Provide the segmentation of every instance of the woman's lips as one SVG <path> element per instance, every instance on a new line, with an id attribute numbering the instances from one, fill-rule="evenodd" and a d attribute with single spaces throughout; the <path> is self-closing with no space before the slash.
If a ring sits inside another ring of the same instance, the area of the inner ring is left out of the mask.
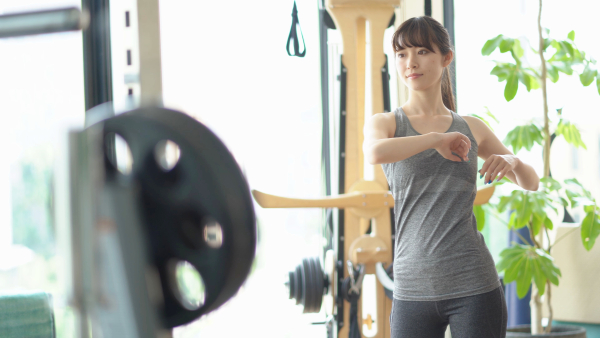
<path id="1" fill-rule="evenodd" d="M 410 79 L 415 79 L 423 75 L 421 74 L 413 74 L 407 77 Z"/>

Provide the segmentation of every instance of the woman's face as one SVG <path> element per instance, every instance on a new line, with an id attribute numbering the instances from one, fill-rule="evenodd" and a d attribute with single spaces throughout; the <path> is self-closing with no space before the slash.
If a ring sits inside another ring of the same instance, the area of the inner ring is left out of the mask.
<path id="1" fill-rule="evenodd" d="M 440 86 L 443 69 L 452 61 L 452 50 L 445 57 L 441 55 L 438 47 L 433 43 L 434 52 L 424 47 L 410 47 L 396 52 L 395 58 L 398 75 L 406 85 L 412 90 L 421 91 L 435 85 Z"/>

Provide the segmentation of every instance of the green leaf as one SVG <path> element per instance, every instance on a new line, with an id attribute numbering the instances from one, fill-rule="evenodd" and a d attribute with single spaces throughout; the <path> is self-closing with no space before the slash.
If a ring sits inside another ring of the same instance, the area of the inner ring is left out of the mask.
<path id="1" fill-rule="evenodd" d="M 541 260 L 539 259 L 534 259 L 532 260 L 531 261 L 532 265 L 533 279 L 539 291 L 539 294 L 542 295 L 544 294 L 547 279 L 543 272 L 541 268 Z"/>
<path id="2" fill-rule="evenodd" d="M 594 78 L 598 75 L 598 71 L 592 67 L 588 64 L 580 75 L 580 80 L 583 86 L 588 86 L 593 82 Z"/>
<path id="3" fill-rule="evenodd" d="M 482 206 L 480 205 L 474 205 L 473 210 L 473 212 L 476 218 L 477 227 L 478 231 L 482 231 L 484 227 L 485 223 L 485 212 Z"/>
<path id="4" fill-rule="evenodd" d="M 599 95 L 600 95 L 600 74 L 598 74 L 596 78 L 596 83 Z"/>
<path id="5" fill-rule="evenodd" d="M 531 84 L 529 75 L 523 71 L 522 70 L 518 72 L 518 75 L 519 81 L 525 85 L 528 92 L 530 92 L 531 88 Z"/>
<path id="6" fill-rule="evenodd" d="M 543 224 L 547 229 L 552 230 L 553 230 L 553 224 L 552 220 L 548 217 L 546 217 Z"/>
<path id="7" fill-rule="evenodd" d="M 561 118 L 557 126 L 555 133 L 557 136 L 562 135 L 568 143 L 572 144 L 576 147 L 581 147 L 587 150 L 585 143 L 581 140 L 581 135 L 577 127 L 573 124 L 566 120 Z"/>
<path id="8" fill-rule="evenodd" d="M 577 202 L 575 203 L 579 206 L 594 206 L 596 205 L 595 201 L 594 201 L 587 197 L 583 196 L 579 197 L 573 197 L 573 200 Z"/>
<path id="9" fill-rule="evenodd" d="M 527 259 L 523 264 L 520 270 L 516 282 L 517 290 L 517 294 L 520 299 L 526 296 L 532 283 L 532 273 L 531 260 Z"/>
<path id="10" fill-rule="evenodd" d="M 516 223 L 517 215 L 517 213 L 516 212 L 512 212 L 510 215 L 509 221 L 508 224 L 509 228 L 514 228 Z"/>
<path id="11" fill-rule="evenodd" d="M 574 55 L 572 60 L 576 63 L 583 63 L 585 58 L 585 52 L 580 51 L 577 49 L 574 50 Z M 594 64 L 595 64 L 595 62 L 591 62 Z"/>
<path id="12" fill-rule="evenodd" d="M 575 35 L 575 34 L 574 30 L 573 30 L 569 32 L 568 35 L 568 39 L 571 39 L 569 40 L 574 41 Z"/>
<path id="13" fill-rule="evenodd" d="M 517 293 L 519 298 L 523 298 L 527 293 L 533 281 L 535 283 L 541 295 L 545 292 L 545 285 L 549 279 L 552 284 L 558 285 L 561 274 L 560 269 L 554 265 L 554 260 L 547 252 L 541 249 L 537 249 L 529 245 L 517 244 L 502 251 L 500 255 L 501 257 L 500 262 L 496 265 L 497 271 L 504 271 L 504 279 L 505 285 L 516 280 Z"/>
<path id="14" fill-rule="evenodd" d="M 564 182 L 568 184 L 571 184 L 579 186 L 581 188 L 583 188 L 583 185 L 575 178 L 571 178 L 569 179 L 565 179 Z"/>
<path id="15" fill-rule="evenodd" d="M 554 263 L 554 259 L 550 256 L 546 254 L 543 250 L 537 249 L 535 253 L 538 253 L 540 258 L 539 263 L 540 263 L 540 267 L 546 278 L 550 280 L 551 283 L 558 286 L 559 282 L 558 277 L 562 276 L 560 270 Z"/>
<path id="16" fill-rule="evenodd" d="M 562 188 L 562 186 L 559 181 L 556 180 L 551 177 L 544 177 L 540 179 L 540 181 L 546 188 L 549 192 L 558 190 Z"/>
<path id="17" fill-rule="evenodd" d="M 487 106 L 483 106 L 486 108 L 486 112 L 485 114 L 491 118 L 497 123 L 500 123 L 498 119 L 496 118 L 494 114 L 493 115 Z"/>
<path id="18" fill-rule="evenodd" d="M 593 247 L 597 238 L 600 234 L 600 222 L 597 214 L 594 209 L 592 212 L 588 212 L 581 225 L 581 236 L 583 245 L 586 250 L 590 251 Z"/>
<path id="19" fill-rule="evenodd" d="M 556 83 L 558 81 L 559 77 L 558 68 L 557 68 L 553 65 L 551 63 L 547 63 L 547 74 L 550 79 L 553 83 Z"/>
<path id="20" fill-rule="evenodd" d="M 515 203 L 519 203 L 519 202 L 522 198 L 523 193 L 519 190 L 513 190 L 509 196 L 502 196 L 500 197 L 500 201 L 496 206 L 497 209 L 499 213 L 500 213 L 504 212 L 507 206 L 509 205 L 512 207 L 509 209 L 514 209 L 513 205 L 515 205 Z"/>
<path id="21" fill-rule="evenodd" d="M 500 48 L 500 52 L 503 53 L 507 52 L 511 50 L 512 50 L 514 43 L 515 40 L 511 38 L 506 38 L 501 41 L 499 46 Z"/>
<path id="22" fill-rule="evenodd" d="M 503 141 L 503 143 L 512 147 L 514 154 L 518 153 L 519 150 L 523 148 L 527 149 L 529 152 L 535 143 L 542 145 L 544 141 L 541 130 L 538 126 L 532 123 L 532 124 L 522 126 L 518 126 L 509 132 Z"/>
<path id="23" fill-rule="evenodd" d="M 518 90 L 518 76 L 516 70 L 514 72 L 510 73 L 505 87 L 504 96 L 507 102 L 509 102 L 515 97 Z"/>
<path id="24" fill-rule="evenodd" d="M 553 64 L 558 70 L 568 75 L 572 75 L 573 74 L 573 70 L 571 67 L 571 65 L 565 62 L 561 61 L 557 61 L 553 62 Z"/>
<path id="25" fill-rule="evenodd" d="M 501 34 L 496 37 L 492 39 L 486 41 L 481 51 L 482 55 L 486 56 L 489 55 L 499 46 L 503 39 L 503 35 Z"/>
<path id="26" fill-rule="evenodd" d="M 572 44 L 566 41 L 560 41 L 561 46 L 566 50 L 569 55 L 571 59 L 573 59 L 575 55 L 573 46 L 572 45 Z"/>
<path id="27" fill-rule="evenodd" d="M 595 200 L 589 191 L 585 189 L 577 179 L 572 178 L 564 180 L 566 184 L 564 190 L 568 198 L 571 203 L 571 208 L 579 206 L 579 203 L 583 200 L 579 197 L 586 197 L 590 200 L 595 201 Z"/>
<path id="28" fill-rule="evenodd" d="M 554 259 L 543 257 L 540 261 L 540 267 L 546 278 L 550 280 L 551 283 L 558 286 L 559 285 L 559 281 L 558 277 L 562 276 L 561 275 L 560 269 L 554 265 L 553 260 Z"/>
<path id="29" fill-rule="evenodd" d="M 518 58 L 522 58 L 524 54 L 524 51 L 522 47 L 519 39 L 515 39 L 514 42 L 512 49 L 515 54 Z"/>
<path id="30" fill-rule="evenodd" d="M 517 213 L 517 217 L 515 225 L 515 229 L 519 229 L 528 225 L 530 221 L 532 214 L 532 209 L 533 208 L 529 207 L 529 202 L 527 196 L 524 196 L 523 200 L 521 201 L 520 202 L 516 209 L 515 213 Z"/>
<path id="31" fill-rule="evenodd" d="M 526 249 L 524 249 L 519 245 L 504 250 L 507 254 L 506 258 L 503 257 L 497 266 L 497 271 L 505 271 L 504 275 L 504 279 L 505 285 L 515 280 L 518 276 L 522 264 L 527 260 L 526 253 Z"/>
<path id="32" fill-rule="evenodd" d="M 564 47 L 560 42 L 556 40 L 552 40 L 551 42 L 551 46 L 556 50 L 555 54 L 549 59 L 548 58 L 548 62 L 554 62 L 562 60 L 567 59 L 567 51 Z"/>
<path id="33" fill-rule="evenodd" d="M 546 48 L 551 45 L 551 42 L 552 40 L 548 38 L 544 38 L 544 45 L 543 50 L 544 52 L 548 49 Z M 539 51 L 535 51 L 537 55 L 537 53 Z"/>
<path id="34" fill-rule="evenodd" d="M 496 75 L 498 78 L 498 82 L 500 82 L 506 80 L 512 72 L 514 72 L 516 65 L 509 63 L 497 63 L 497 66 L 493 68 L 491 72 L 489 73 L 492 75 Z"/>
<path id="35" fill-rule="evenodd" d="M 531 223 L 531 227 L 535 237 L 539 232 L 541 228 L 543 222 L 545 218 L 545 215 L 543 218 L 541 215 L 535 214 L 534 213 L 533 218 Z"/>
<path id="36" fill-rule="evenodd" d="M 533 90 L 541 88 L 540 82 L 538 80 L 537 76 L 531 75 L 532 74 L 527 74 L 530 80 L 530 85 Z"/>

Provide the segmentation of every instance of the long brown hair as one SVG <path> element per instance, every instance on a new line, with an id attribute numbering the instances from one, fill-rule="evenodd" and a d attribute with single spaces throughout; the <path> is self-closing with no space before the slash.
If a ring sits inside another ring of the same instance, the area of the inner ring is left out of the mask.
<path id="1" fill-rule="evenodd" d="M 436 20 L 428 16 L 420 16 L 411 18 L 403 22 L 394 33 L 392 39 L 392 45 L 395 53 L 402 49 L 409 47 L 423 47 L 433 52 L 432 44 L 437 45 L 440 51 L 443 56 L 447 55 L 451 50 L 454 51 L 453 45 L 451 47 L 449 34 L 445 27 Z M 449 65 L 443 71 L 441 83 L 443 104 L 449 109 L 456 112 L 455 99 L 451 83 L 451 77 Z"/>

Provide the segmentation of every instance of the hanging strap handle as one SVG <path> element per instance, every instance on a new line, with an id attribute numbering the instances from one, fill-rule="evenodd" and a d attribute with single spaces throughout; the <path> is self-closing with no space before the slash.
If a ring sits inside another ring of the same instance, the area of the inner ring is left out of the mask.
<path id="1" fill-rule="evenodd" d="M 296 2 L 294 1 L 292 16 L 293 20 L 292 19 L 292 24 L 289 36 L 287 42 L 286 49 L 289 56 L 293 56 L 304 57 L 306 53 L 306 48 L 304 40 L 303 35 L 299 22 L 297 12 Z M 296 24 L 300 28 L 301 38 L 302 36 L 303 49 L 302 53 L 299 53 L 299 44 L 296 29 Z M 290 43 L 293 38 L 294 55 L 290 51 Z"/>

